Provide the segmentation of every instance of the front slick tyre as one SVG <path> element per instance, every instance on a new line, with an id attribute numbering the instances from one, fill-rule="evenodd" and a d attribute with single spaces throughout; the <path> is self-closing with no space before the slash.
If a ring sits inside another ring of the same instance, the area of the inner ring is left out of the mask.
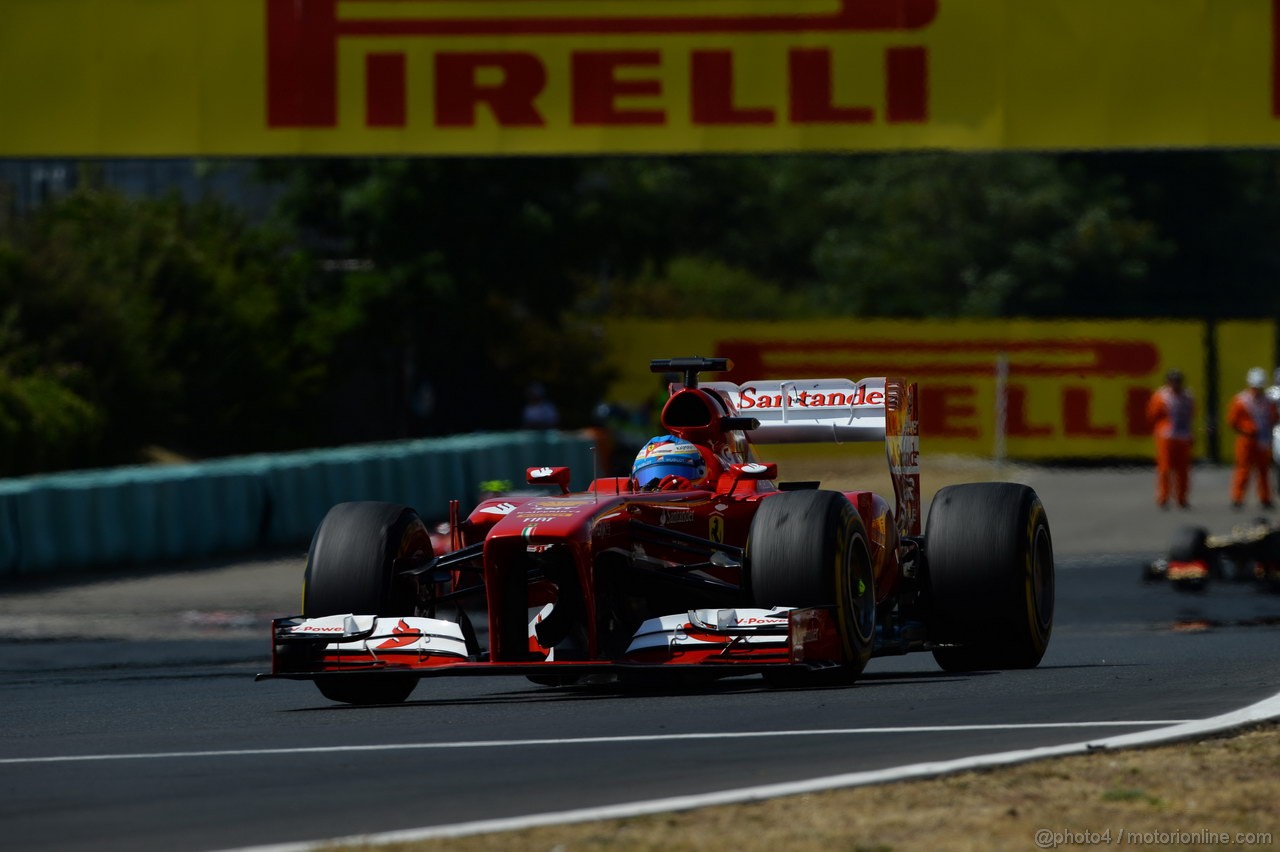
<path id="1" fill-rule="evenodd" d="M 874 642 L 875 606 L 874 579 L 866 531 L 860 515 L 842 493 L 815 490 L 782 493 L 762 500 L 750 528 L 745 556 L 751 599 L 757 607 L 832 607 L 844 654 L 837 668 L 813 672 L 780 671 L 766 675 L 766 681 L 777 686 L 816 685 L 851 682 L 861 673 L 871 655 Z"/>
<path id="2" fill-rule="evenodd" d="M 1034 668 L 1042 658 L 1050 638 L 1054 608 L 1054 563 L 1047 515 L 1035 491 L 1024 485 L 1009 483 L 981 483 L 944 487 L 933 497 L 925 537 L 932 619 L 931 632 L 936 641 L 957 646 L 934 649 L 934 658 L 945 671 Z"/>
<path id="3" fill-rule="evenodd" d="M 374 502 L 353 502 L 334 505 L 320 524 L 310 546 L 304 579 L 303 614 L 309 618 L 342 614 L 373 615 L 387 617 L 415 615 L 415 603 L 412 594 L 396 579 L 396 567 L 430 560 L 433 551 L 429 534 L 420 517 L 411 509 L 402 505 Z M 321 693 L 330 700 L 353 704 L 382 704 L 403 702 L 419 681 L 417 675 L 380 672 L 365 674 L 344 674 L 318 677 L 314 680 Z"/>

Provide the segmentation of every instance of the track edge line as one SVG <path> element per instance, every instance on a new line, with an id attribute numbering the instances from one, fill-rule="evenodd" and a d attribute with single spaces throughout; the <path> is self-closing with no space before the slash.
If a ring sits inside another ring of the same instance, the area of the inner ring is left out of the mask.
<path id="1" fill-rule="evenodd" d="M 344 845 L 378 845 L 460 837 L 558 825 L 643 816 L 882 783 L 932 778 L 969 770 L 1009 766 L 1042 759 L 1187 740 L 1280 718 L 1280 692 L 1249 706 L 1220 715 L 1152 730 L 1060 745 L 1010 751 L 821 777 L 804 781 L 785 782 L 706 793 L 596 807 L 337 838 L 230 849 L 222 852 L 307 852 Z"/>

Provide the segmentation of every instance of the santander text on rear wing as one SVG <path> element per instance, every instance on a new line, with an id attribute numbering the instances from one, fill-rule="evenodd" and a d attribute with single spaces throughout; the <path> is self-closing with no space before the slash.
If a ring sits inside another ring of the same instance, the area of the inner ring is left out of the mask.
<path id="1" fill-rule="evenodd" d="M 877 441 L 885 439 L 888 432 L 886 424 L 889 409 L 897 407 L 906 387 L 899 379 L 869 378 L 856 381 L 842 378 L 749 381 L 741 384 L 725 382 L 703 382 L 701 387 L 721 393 L 737 416 L 757 418 L 761 425 L 750 432 L 750 440 L 757 444 Z"/>
<path id="2" fill-rule="evenodd" d="M 752 444 L 884 441 L 897 504 L 896 511 L 900 532 L 907 535 L 920 534 L 919 441 L 917 386 L 896 378 L 878 377 L 855 381 L 841 378 L 748 381 L 741 384 L 708 381 L 700 386 L 719 393 L 737 416 L 756 418 L 760 425 L 748 433 Z"/>

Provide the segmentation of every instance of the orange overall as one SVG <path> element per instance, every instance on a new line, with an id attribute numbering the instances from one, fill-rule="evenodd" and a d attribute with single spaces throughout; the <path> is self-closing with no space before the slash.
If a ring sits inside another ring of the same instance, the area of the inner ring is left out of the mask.
<path id="1" fill-rule="evenodd" d="M 1265 507 L 1271 506 L 1270 476 L 1272 429 L 1280 418 L 1280 413 L 1275 402 L 1267 398 L 1261 389 L 1245 389 L 1232 398 L 1226 421 L 1237 434 L 1235 450 L 1235 465 L 1231 486 L 1231 500 L 1234 505 L 1241 505 L 1250 475 L 1256 472 L 1258 479 L 1257 489 L 1259 502 Z"/>
<path id="2" fill-rule="evenodd" d="M 1192 455 L 1192 425 L 1194 414 L 1194 401 L 1189 392 L 1165 385 L 1153 393 L 1147 407 L 1148 421 L 1152 424 L 1156 448 L 1157 476 L 1155 497 L 1158 505 L 1163 507 L 1168 503 L 1171 481 L 1175 498 L 1180 506 L 1188 506 L 1189 472 Z"/>

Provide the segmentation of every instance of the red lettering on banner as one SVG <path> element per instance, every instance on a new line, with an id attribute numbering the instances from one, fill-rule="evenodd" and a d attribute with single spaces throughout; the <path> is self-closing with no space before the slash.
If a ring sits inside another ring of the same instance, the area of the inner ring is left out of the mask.
<path id="1" fill-rule="evenodd" d="M 1143 340 L 1101 340 L 1059 337 L 1036 340 L 943 340 L 899 337 L 894 339 L 722 340 L 717 343 L 715 357 L 728 357 L 735 367 L 723 378 L 736 382 L 801 375 L 842 375 L 858 377 L 903 373 L 902 361 L 909 357 L 913 374 L 934 376 L 990 378 L 998 355 L 1007 354 L 1010 364 L 1010 376 L 1075 378 L 1092 377 L 1115 379 L 1125 377 L 1148 378 L 1159 370 L 1160 352 L 1156 344 Z"/>
<path id="2" fill-rule="evenodd" d="M 893 374 L 897 370 L 926 378 L 921 388 L 920 434 L 931 438 L 982 440 L 990 428 L 990 416 L 977 402 L 992 384 L 992 360 L 1002 352 L 1010 356 L 1010 373 L 1021 378 L 1006 385 L 1006 437 L 1030 445 L 1060 438 L 1094 444 L 1097 452 L 1132 452 L 1132 446 L 1115 444 L 1151 434 L 1144 411 L 1151 392 L 1144 384 L 1155 377 L 1160 363 L 1159 343 L 1141 340 L 1047 338 L 1040 340 L 944 340 L 898 337 L 891 340 L 754 340 L 732 339 L 718 342 L 712 353 L 733 360 L 734 368 L 725 378 L 729 381 L 772 380 L 802 375 L 861 377 Z M 1035 399 L 1045 403 L 1044 413 L 1036 417 L 1032 412 Z M 807 394 L 807 405 L 819 405 L 820 395 Z M 1103 390 L 1108 395 L 1105 407 L 1098 399 Z M 1067 453 L 1080 454 L 1078 444 Z M 1122 395 L 1114 404 L 1112 394 Z"/>
<path id="3" fill-rule="evenodd" d="M 576 125 L 661 125 L 665 123 L 665 112 L 657 109 L 621 109 L 616 102 L 620 96 L 661 96 L 661 82 L 656 79 L 639 79 L 619 80 L 616 72 L 623 67 L 652 67 L 660 64 L 661 58 L 658 51 L 616 51 L 612 52 L 576 52 L 571 56 L 572 76 L 572 122 Z"/>
<path id="4" fill-rule="evenodd" d="M 267 0 L 267 123 L 269 127 L 331 127 L 337 125 L 337 41 L 336 0 L 322 0 L 303 5 L 287 0 Z"/>
<path id="5" fill-rule="evenodd" d="M 1272 108 L 1274 117 L 1280 117 L 1280 0 L 1273 0 L 1272 7 L 1272 48 L 1273 52 L 1272 61 Z"/>
<path id="6" fill-rule="evenodd" d="M 1127 435 L 1132 436 L 1151 435 L 1153 428 L 1147 417 L 1146 409 L 1152 392 L 1144 387 L 1129 387 L 1126 391 L 1126 398 L 1125 409 L 1127 429 Z"/>
<path id="7" fill-rule="evenodd" d="M 747 125 L 772 125 L 775 121 L 775 113 L 771 108 L 745 108 L 735 106 L 733 78 L 733 55 L 729 50 L 719 51 L 694 51 L 691 56 L 691 101 L 692 123 L 704 125 L 728 124 Z"/>
<path id="8" fill-rule="evenodd" d="M 1063 401 L 1062 406 L 1065 437 L 1110 438 L 1116 436 L 1118 429 L 1113 425 L 1096 425 L 1091 422 L 1091 413 L 1093 394 L 1092 389 L 1076 387 L 1068 387 L 1063 389 Z"/>
<path id="9" fill-rule="evenodd" d="M 973 421 L 977 414 L 976 406 L 971 403 L 977 391 L 973 386 L 941 385 L 920 389 L 920 434 L 925 437 L 936 437 L 977 439 L 980 433 L 977 424 Z"/>
<path id="10" fill-rule="evenodd" d="M 379 54 L 369 54 L 366 60 L 366 123 L 371 127 L 403 127 L 406 121 L 405 58 L 402 54 Z"/>
<path id="11" fill-rule="evenodd" d="M 436 55 L 436 124 L 442 127 L 461 127 L 474 126 L 476 122 L 476 108 L 482 103 L 487 105 L 500 126 L 520 127 L 541 126 L 545 123 L 534 104 L 535 98 L 542 92 L 546 82 L 546 70 L 538 56 L 526 53 L 441 53 Z M 479 68 L 499 68 L 503 76 L 500 83 L 484 86 L 476 79 Z"/>
<path id="12" fill-rule="evenodd" d="M 888 49 L 886 56 L 887 101 L 886 116 L 889 123 L 924 123 L 928 117 L 928 75 L 927 52 L 924 47 L 897 47 Z"/>
<path id="13" fill-rule="evenodd" d="M 1028 421 L 1027 410 L 1027 388 L 1015 385 L 1011 385 L 1006 387 L 1006 435 L 1012 438 L 1025 438 L 1046 437 L 1053 434 L 1053 426 L 1049 424 L 1033 424 Z"/>
<path id="14" fill-rule="evenodd" d="M 436 14 L 435 0 L 396 0 L 385 6 L 405 10 L 402 16 L 340 15 L 339 11 L 373 5 L 367 0 L 263 0 L 266 13 L 266 123 L 269 128 L 330 128 L 338 125 L 338 44 L 345 38 L 428 37 L 443 43 L 458 36 L 637 36 L 770 33 L 910 32 L 930 26 L 938 14 L 939 0 L 833 0 L 829 13 L 792 12 L 782 0 L 748 5 L 733 14 L 554 15 L 538 0 L 525 0 L 525 13 L 494 14 L 495 0 L 469 0 L 473 18 Z M 662 109 L 620 109 L 616 103 L 617 96 L 662 94 L 657 79 L 619 80 L 591 59 L 572 70 L 573 115 L 564 117 L 579 125 L 660 125 L 666 121 Z M 791 101 L 787 110 L 793 123 L 865 123 L 874 119 L 871 107 L 834 105 L 831 49 L 823 47 L 794 48 L 789 59 Z M 693 50 L 691 56 L 690 96 L 696 125 L 773 125 L 777 121 L 772 107 L 742 107 L 733 102 L 732 57 L 723 50 Z M 928 56 L 924 46 L 897 46 L 885 50 L 885 120 L 891 124 L 928 120 Z M 364 62 L 367 127 L 404 127 L 410 81 L 404 80 L 404 53 L 380 52 Z M 456 103 L 476 102 L 479 88 L 472 79 L 469 90 L 445 95 Z M 503 126 L 537 126 L 530 121 L 532 106 L 526 101 L 521 117 L 513 123 L 499 120 Z M 593 55 L 658 57 L 656 49 Z M 524 92 L 533 87 L 507 79 L 503 85 Z M 657 59 L 637 63 L 623 59 L 619 64 L 657 65 Z M 473 122 L 463 121 L 449 126 L 470 126 Z M 589 74 L 593 70 L 609 73 L 599 77 Z M 437 78 L 437 94 L 444 90 Z"/>
<path id="15" fill-rule="evenodd" d="M 872 122 L 874 115 L 870 107 L 838 107 L 833 104 L 832 60 L 830 49 L 793 49 L 789 57 L 790 89 L 790 117 L 793 123 L 840 123 L 851 124 Z"/>

